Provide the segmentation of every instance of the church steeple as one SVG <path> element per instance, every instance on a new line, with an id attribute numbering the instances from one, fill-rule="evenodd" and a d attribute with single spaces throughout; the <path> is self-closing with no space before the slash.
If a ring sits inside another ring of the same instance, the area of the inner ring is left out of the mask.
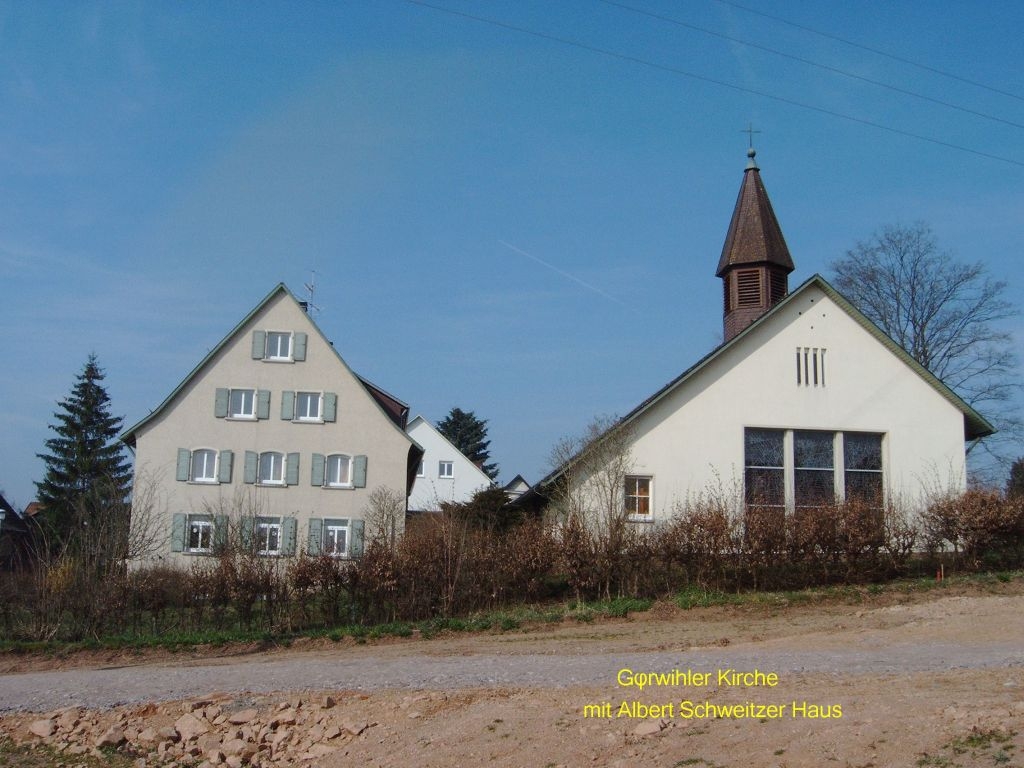
<path id="1" fill-rule="evenodd" d="M 748 151 L 748 161 L 716 274 L 723 279 L 724 297 L 724 320 L 725 342 L 729 340 L 763 314 L 788 293 L 788 275 L 795 268 L 754 159 L 757 154 L 752 147 Z"/>

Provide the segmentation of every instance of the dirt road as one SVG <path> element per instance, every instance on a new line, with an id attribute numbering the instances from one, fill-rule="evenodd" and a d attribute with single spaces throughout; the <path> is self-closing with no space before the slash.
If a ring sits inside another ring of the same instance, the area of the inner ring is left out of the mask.
<path id="1" fill-rule="evenodd" d="M 107 711 L 94 715 L 97 723 L 155 701 L 175 704 L 146 710 L 158 718 L 183 711 L 177 702 L 219 690 L 225 711 L 243 706 L 270 707 L 298 690 L 310 702 L 321 692 L 333 692 L 339 703 L 334 715 L 373 725 L 313 761 L 315 765 L 445 766 L 456 765 L 762 765 L 767 766 L 1024 765 L 1024 661 L 1024 583 L 992 586 L 996 594 L 918 595 L 902 603 L 784 608 L 722 608 L 681 612 L 665 608 L 618 622 L 540 627 L 531 631 L 482 636 L 455 636 L 372 645 L 322 642 L 244 657 L 148 659 L 141 663 L 117 657 L 87 666 L 0 675 L 0 727 L 14 733 L 35 716 L 17 713 L 75 707 Z M 661 673 L 641 689 L 637 673 Z"/>

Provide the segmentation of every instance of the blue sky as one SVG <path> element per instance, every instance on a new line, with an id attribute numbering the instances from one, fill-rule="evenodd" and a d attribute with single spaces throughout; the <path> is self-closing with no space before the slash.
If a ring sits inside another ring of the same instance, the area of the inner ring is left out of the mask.
<path id="1" fill-rule="evenodd" d="M 759 164 L 802 282 L 885 223 L 926 221 L 944 247 L 1008 280 L 1007 298 L 1024 305 L 1020 261 L 1024 152 L 1024 5 L 1014 2 L 861 3 L 628 0 L 627 4 L 682 24 L 597 1 L 436 0 L 441 7 L 493 20 L 489 23 L 400 0 L 312 3 L 0 3 L 0 260 L 6 364 L 0 380 L 0 489 L 19 506 L 32 499 L 53 412 L 92 351 L 105 369 L 114 412 L 131 424 L 143 417 L 280 280 L 298 293 L 316 270 L 318 322 L 351 366 L 436 423 L 455 405 L 489 420 L 492 453 L 506 481 L 519 471 L 533 482 L 547 470 L 550 447 L 562 436 L 579 433 L 596 414 L 624 413 L 721 341 L 720 285 L 714 273 L 746 159 L 747 125 L 753 123 Z M 824 37 L 765 13 L 982 84 L 983 88 Z M 850 73 L 851 77 L 742 44 L 740 40 Z M 877 79 L 921 98 L 866 82 Z"/>

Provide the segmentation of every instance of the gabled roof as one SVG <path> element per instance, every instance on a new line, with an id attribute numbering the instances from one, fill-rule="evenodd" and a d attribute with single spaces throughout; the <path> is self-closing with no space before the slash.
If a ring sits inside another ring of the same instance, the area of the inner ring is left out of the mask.
<path id="1" fill-rule="evenodd" d="M 984 417 L 964 401 L 950 388 L 918 362 L 887 334 L 856 308 L 820 275 L 815 274 L 794 290 L 772 308 L 733 338 L 713 350 L 688 369 L 653 394 L 616 422 L 612 429 L 629 424 L 690 379 L 716 359 L 740 343 L 770 318 L 813 286 L 818 288 L 830 298 L 856 322 L 963 414 L 965 440 L 972 440 L 993 434 L 996 430 Z M 563 467 L 558 467 L 533 487 L 539 488 L 548 484 L 561 473 Z"/>
<path id="2" fill-rule="evenodd" d="M 773 264 L 785 269 L 787 273 L 793 271 L 794 265 L 774 211 L 754 160 L 755 151 L 751 148 L 747 153 L 750 159 L 746 168 L 716 273 L 721 278 L 731 267 L 748 264 Z"/>
<path id="3" fill-rule="evenodd" d="M 122 433 L 119 439 L 134 448 L 137 432 L 148 423 L 159 416 L 164 410 L 201 370 L 266 306 L 280 294 L 284 294 L 292 300 L 301 311 L 302 305 L 284 283 L 279 283 L 208 353 L 178 385 L 150 414 Z M 407 405 L 370 382 L 354 373 L 312 318 L 303 311 L 310 325 L 335 354 L 340 364 L 354 376 L 366 390 L 374 404 L 381 412 L 410 443 L 417 445 L 405 431 L 403 421 L 408 412 Z"/>
<path id="4" fill-rule="evenodd" d="M 417 415 L 409 424 L 408 430 L 412 431 L 416 426 L 418 422 L 424 425 L 449 446 L 453 452 L 461 457 L 478 472 L 483 481 L 489 485 L 493 485 L 491 478 L 481 469 L 479 465 L 467 457 L 430 422 L 421 415 Z"/>

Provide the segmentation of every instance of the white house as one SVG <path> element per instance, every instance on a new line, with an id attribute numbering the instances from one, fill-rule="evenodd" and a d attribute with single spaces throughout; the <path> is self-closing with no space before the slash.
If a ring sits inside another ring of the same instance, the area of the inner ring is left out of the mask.
<path id="1" fill-rule="evenodd" d="M 965 488 L 965 443 L 995 431 L 985 419 L 912 358 L 817 274 L 789 292 L 788 277 L 794 266 L 751 152 L 716 274 L 723 280 L 725 342 L 620 419 L 629 437 L 628 464 L 622 496 L 627 514 L 638 523 L 669 519 L 677 505 L 705 491 L 736 489 L 747 502 L 791 512 L 845 499 L 898 500 L 913 506 L 929 490 Z M 562 472 L 558 468 L 538 486 L 549 487 Z"/>
<path id="2" fill-rule="evenodd" d="M 491 486 L 491 480 L 481 469 L 463 454 L 428 421 L 421 416 L 417 416 L 409 425 L 407 432 L 417 444 L 423 447 L 424 453 L 417 469 L 414 487 L 409 500 L 409 510 L 414 512 L 437 511 L 441 502 L 461 503 L 467 501 L 478 491 Z"/>
<path id="3" fill-rule="evenodd" d="M 214 552 L 232 525 L 259 553 L 269 556 L 290 556 L 301 550 L 353 558 L 361 553 L 369 498 L 374 489 L 384 488 L 403 503 L 408 497 L 423 450 L 406 432 L 407 405 L 355 374 L 283 283 L 278 285 L 201 361 L 152 413 L 130 428 L 121 437 L 135 451 L 136 497 L 159 498 L 168 505 L 167 519 L 159 523 L 163 545 L 155 556 L 181 566 Z M 133 527 L 145 518 L 141 511 L 133 516 Z M 146 494 L 139 493 L 142 484 L 150 484 Z"/>

